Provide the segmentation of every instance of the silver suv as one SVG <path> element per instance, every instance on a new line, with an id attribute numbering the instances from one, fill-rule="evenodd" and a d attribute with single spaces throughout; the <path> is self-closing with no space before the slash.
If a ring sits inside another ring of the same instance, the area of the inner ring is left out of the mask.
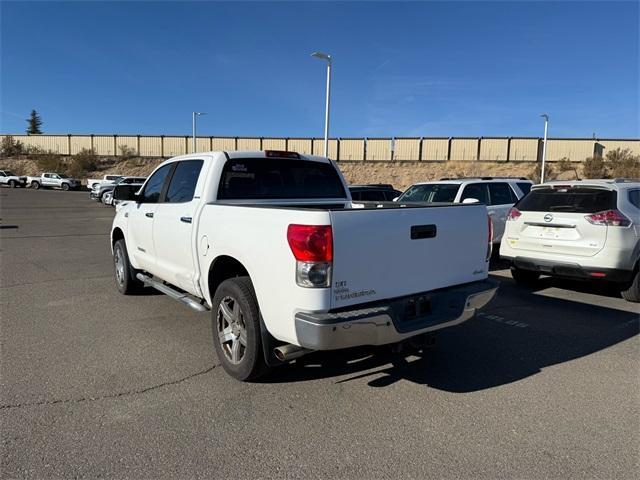
<path id="1" fill-rule="evenodd" d="M 416 183 L 407 189 L 401 196 L 393 200 L 405 203 L 414 202 L 484 203 L 487 207 L 488 213 L 492 219 L 493 227 L 493 244 L 499 244 L 502 238 L 508 213 L 511 207 L 521 198 L 528 193 L 533 183 L 526 178 L 494 177 L 474 177 L 472 178 L 444 178 L 438 181 Z"/>
<path id="2" fill-rule="evenodd" d="M 508 216 L 504 240 L 500 249 L 500 256 L 510 262 L 512 275 L 516 282 L 530 284 L 538 279 L 541 274 L 588 280 L 617 282 L 621 287 L 623 298 L 633 302 L 640 302 L 640 280 L 638 271 L 640 255 L 640 180 L 615 179 L 606 180 L 557 181 L 533 186 L 530 193 L 513 207 Z"/>

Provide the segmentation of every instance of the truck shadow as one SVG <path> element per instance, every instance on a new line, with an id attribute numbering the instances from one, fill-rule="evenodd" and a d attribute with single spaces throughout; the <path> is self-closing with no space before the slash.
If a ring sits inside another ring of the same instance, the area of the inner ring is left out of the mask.
<path id="1" fill-rule="evenodd" d="M 601 351 L 639 334 L 639 314 L 605 307 L 536 295 L 532 292 L 515 287 L 511 282 L 502 282 L 500 297 L 491 304 L 476 318 L 460 326 L 444 330 L 437 335 L 437 345 L 419 353 L 410 355 L 392 354 L 388 348 L 362 348 L 332 352 L 318 352 L 298 360 L 296 364 L 275 370 L 265 381 L 273 383 L 305 381 L 336 377 L 336 383 L 344 383 L 366 378 L 370 387 L 385 387 L 400 381 L 408 381 L 445 391 L 459 393 L 473 392 L 512 383 L 536 374 L 546 367 L 571 361 Z"/>

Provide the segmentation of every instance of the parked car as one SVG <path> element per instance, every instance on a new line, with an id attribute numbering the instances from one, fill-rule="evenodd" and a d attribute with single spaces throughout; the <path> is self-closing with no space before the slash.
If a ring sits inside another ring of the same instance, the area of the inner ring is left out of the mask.
<path id="1" fill-rule="evenodd" d="M 266 367 L 281 364 L 314 350 L 331 350 L 360 345 L 378 345 L 395 343 L 468 320 L 494 296 L 498 283 L 488 278 L 491 227 L 484 205 L 410 205 L 392 204 L 355 206 L 339 169 L 328 158 L 276 151 L 216 152 L 186 155 L 169 159 L 156 168 L 138 193 L 119 185 L 113 195 L 123 201 L 115 215 L 111 235 L 116 285 L 121 294 L 131 294 L 147 284 L 201 312 L 211 308 L 215 350 L 225 370 L 238 380 L 260 377 Z"/>
<path id="2" fill-rule="evenodd" d="M 114 185 L 114 189 L 106 192 L 103 196 L 102 202 L 106 205 L 117 206 L 121 201 L 113 199 L 115 190 L 119 186 L 125 186 L 130 187 L 132 192 L 135 192 L 141 188 L 144 182 L 145 177 L 131 177 L 134 181 L 126 182 L 124 181 L 119 183 L 118 185 Z"/>
<path id="3" fill-rule="evenodd" d="M 584 280 L 617 282 L 622 288 L 622 295 L 627 301 L 640 302 L 640 181 L 619 180 L 592 180 L 552 182 L 533 186 L 530 193 L 517 203 L 509 212 L 504 241 L 500 249 L 500 256 L 511 263 L 511 274 L 517 283 L 533 284 L 542 274 Z"/>
<path id="4" fill-rule="evenodd" d="M 4 185 L 8 186 L 12 188 L 21 187 L 26 187 L 27 183 L 27 176 L 18 176 L 8 170 L 0 170 L 0 185 Z"/>
<path id="5" fill-rule="evenodd" d="M 80 181 L 65 174 L 52 172 L 42 173 L 41 177 L 27 177 L 27 182 L 30 187 L 35 189 L 44 188 L 58 188 L 64 190 L 75 190 L 79 189 L 81 185 Z"/>
<path id="6" fill-rule="evenodd" d="M 403 193 L 393 188 L 393 186 L 389 184 L 368 184 L 364 185 L 350 185 L 349 188 L 353 201 L 391 201 Z"/>
<path id="7" fill-rule="evenodd" d="M 527 193 L 533 184 L 530 180 L 523 178 L 495 177 L 477 177 L 472 178 L 444 178 L 438 181 L 416 183 L 409 188 L 396 200 L 402 202 L 442 202 L 465 203 L 481 203 L 486 204 L 488 212 L 492 219 L 494 232 L 493 240 L 495 244 L 499 244 L 503 236 L 506 221 L 509 210 L 515 203 Z"/>
<path id="8" fill-rule="evenodd" d="M 123 183 L 126 184 L 132 184 L 136 183 L 139 184 L 144 183 L 147 177 L 126 177 L 122 176 L 113 181 L 104 181 L 98 184 L 94 184 L 94 186 L 90 193 L 90 198 L 94 199 L 99 202 L 101 202 L 105 193 L 113 191 L 116 185 Z"/>
<path id="9" fill-rule="evenodd" d="M 102 179 L 88 179 L 87 182 L 87 188 L 88 190 L 92 190 L 96 184 L 99 184 L 103 182 L 112 182 L 122 177 L 122 175 L 110 174 L 106 174 L 108 175 L 104 175 Z"/>

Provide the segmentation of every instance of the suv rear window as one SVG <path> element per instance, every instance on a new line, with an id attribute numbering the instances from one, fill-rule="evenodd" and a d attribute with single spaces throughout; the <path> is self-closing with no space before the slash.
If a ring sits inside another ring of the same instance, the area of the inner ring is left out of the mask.
<path id="1" fill-rule="evenodd" d="M 593 213 L 616 208 L 616 192 L 609 190 L 604 190 L 598 189 L 577 187 L 579 188 L 554 188 L 534 189 L 516 204 L 519 211 L 551 212 L 588 213 Z"/>
<path id="2" fill-rule="evenodd" d="M 228 159 L 223 169 L 217 199 L 308 199 L 331 198 L 346 198 L 342 182 L 334 167 L 328 163 L 296 159 L 258 158 Z"/>
<path id="3" fill-rule="evenodd" d="M 527 182 L 517 182 L 517 185 L 523 193 L 524 195 L 528 194 L 531 189 L 532 185 L 531 183 Z"/>

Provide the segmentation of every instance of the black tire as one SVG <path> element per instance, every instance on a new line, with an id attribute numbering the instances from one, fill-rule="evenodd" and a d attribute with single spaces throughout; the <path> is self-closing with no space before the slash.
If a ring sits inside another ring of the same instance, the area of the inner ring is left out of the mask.
<path id="1" fill-rule="evenodd" d="M 39 190 L 41 186 L 39 182 L 35 181 L 34 181 L 32 182 L 31 183 L 31 187 L 37 190 L 38 188 Z"/>
<path id="2" fill-rule="evenodd" d="M 10 188 L 16 188 L 17 186 L 17 182 L 15 180 L 11 180 L 7 183 L 9 183 Z"/>
<path id="3" fill-rule="evenodd" d="M 67 191 L 71 188 L 70 187 L 68 183 L 62 183 L 61 188 L 63 189 L 61 190 Z"/>
<path id="4" fill-rule="evenodd" d="M 260 326 L 260 313 L 252 282 L 248 276 L 228 279 L 221 283 L 214 295 L 212 302 L 212 329 L 215 351 L 225 371 L 232 377 L 240 381 L 248 381 L 257 379 L 268 371 L 263 355 Z M 224 311 L 233 315 L 225 315 Z M 221 332 L 229 330 L 226 334 Z M 226 309 L 220 306 L 224 304 Z"/>
<path id="5" fill-rule="evenodd" d="M 532 286 L 536 283 L 540 276 L 540 273 L 535 271 L 521 269 L 516 267 L 511 267 L 511 273 L 514 280 L 516 284 L 527 286 Z"/>
<path id="6" fill-rule="evenodd" d="M 626 301 L 636 303 L 640 303 L 640 270 L 636 270 L 635 274 L 631 283 L 628 289 L 620 291 L 622 296 Z"/>
<path id="7" fill-rule="evenodd" d="M 142 290 L 144 284 L 136 278 L 137 270 L 132 267 L 129 261 L 126 245 L 124 239 L 119 239 L 114 245 L 113 253 L 114 269 L 114 275 L 117 287 L 119 292 L 124 295 L 130 295 L 138 293 Z"/>

